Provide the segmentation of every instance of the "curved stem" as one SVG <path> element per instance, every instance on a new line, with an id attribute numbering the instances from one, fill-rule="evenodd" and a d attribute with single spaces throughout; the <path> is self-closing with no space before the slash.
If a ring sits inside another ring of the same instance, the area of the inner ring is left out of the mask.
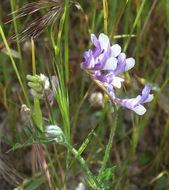
<path id="1" fill-rule="evenodd" d="M 66 143 L 65 145 L 67 148 L 75 157 L 80 163 L 86 173 L 85 173 L 87 177 L 87 180 L 89 184 L 93 189 L 98 189 L 96 190 L 100 189 L 98 187 L 98 183 L 96 179 L 93 175 L 89 168 L 88 169 L 88 164 L 87 166 L 85 159 L 84 161 L 83 157 L 81 157 L 76 149 L 72 147 L 69 143 Z"/>

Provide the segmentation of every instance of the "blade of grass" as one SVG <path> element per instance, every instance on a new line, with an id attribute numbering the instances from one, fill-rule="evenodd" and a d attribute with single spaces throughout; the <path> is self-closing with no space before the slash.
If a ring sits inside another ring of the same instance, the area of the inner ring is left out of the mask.
<path id="1" fill-rule="evenodd" d="M 8 43 L 5 36 L 2 28 L 0 24 L 0 33 L 6 48 L 8 53 L 13 67 L 19 82 L 23 91 L 26 102 L 26 103 L 28 106 L 29 108 L 30 106 L 30 104 L 26 89 L 25 88 L 20 76 L 20 75 L 15 62 L 12 56 Z"/>
<path id="2" fill-rule="evenodd" d="M 15 12 L 14 14 L 15 10 L 16 0 L 11 0 L 10 3 L 12 11 L 12 15 L 13 19 L 12 19 L 14 24 L 14 28 L 16 36 L 17 49 L 18 49 L 20 59 L 19 60 L 21 71 L 21 78 L 22 78 L 25 89 L 26 89 L 26 75 L 25 68 L 23 63 L 22 52 L 21 54 L 21 49 L 18 37 L 18 29 L 16 20 L 15 16 Z"/>
<path id="3" fill-rule="evenodd" d="M 146 2 L 146 0 L 143 0 L 141 3 L 140 7 L 137 14 L 134 22 L 131 29 L 130 36 L 127 40 L 125 44 L 123 52 L 124 50 L 124 53 L 127 49 L 131 38 L 131 35 L 133 35 L 133 33 L 137 25 L 137 24 L 139 21 L 141 15 Z"/>

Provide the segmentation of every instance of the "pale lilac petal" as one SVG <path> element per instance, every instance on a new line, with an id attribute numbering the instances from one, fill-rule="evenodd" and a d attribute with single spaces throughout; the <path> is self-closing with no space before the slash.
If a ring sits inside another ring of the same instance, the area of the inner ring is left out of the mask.
<path id="1" fill-rule="evenodd" d="M 125 59 L 126 61 L 126 54 L 124 53 L 120 53 L 118 57 L 118 61 L 120 65 L 122 62 L 124 62 Z"/>
<path id="2" fill-rule="evenodd" d="M 102 33 L 99 35 L 99 40 L 101 47 L 103 50 L 107 50 L 110 46 L 110 44 L 108 36 Z"/>
<path id="3" fill-rule="evenodd" d="M 95 61 L 91 50 L 90 49 L 87 53 L 86 51 L 84 55 L 85 61 L 81 63 L 81 68 L 86 69 L 90 69 L 94 67 L 95 65 Z"/>
<path id="4" fill-rule="evenodd" d="M 151 90 L 151 86 L 147 84 L 147 86 L 146 84 L 142 91 L 142 95 L 147 94 L 149 94 Z"/>
<path id="5" fill-rule="evenodd" d="M 145 107 L 140 104 L 139 105 L 133 108 L 132 110 L 138 114 L 138 115 L 142 115 L 145 114 L 146 110 Z"/>
<path id="6" fill-rule="evenodd" d="M 132 108 L 139 104 L 140 100 L 141 100 L 141 96 L 139 95 L 135 98 L 126 99 L 126 100 L 130 105 L 131 106 L 127 108 Z"/>
<path id="7" fill-rule="evenodd" d="M 96 78 L 102 82 L 104 83 L 105 82 L 109 84 L 113 81 L 114 75 L 113 71 L 111 71 L 106 75 L 101 74 L 101 73 L 96 75 Z"/>
<path id="8" fill-rule="evenodd" d="M 116 45 L 111 46 L 111 54 L 113 57 L 117 57 L 121 52 L 121 48 L 118 44 L 114 44 Z"/>
<path id="9" fill-rule="evenodd" d="M 87 61 L 91 54 L 90 52 L 92 51 L 90 50 L 84 52 L 84 57 L 85 61 Z"/>
<path id="10" fill-rule="evenodd" d="M 111 84 L 115 87 L 117 88 L 121 88 L 121 83 L 124 82 L 124 79 L 119 77 L 113 77 L 113 80 Z"/>
<path id="11" fill-rule="evenodd" d="M 140 96 L 135 97 L 137 98 L 127 99 L 118 99 L 117 97 L 116 102 L 122 106 L 134 111 L 135 112 L 139 115 L 143 115 L 146 111 L 145 107 L 140 104 L 137 104 L 138 100 L 139 102 Z"/>
<path id="12" fill-rule="evenodd" d="M 151 89 L 151 86 L 149 85 L 145 85 L 144 89 L 142 91 L 141 95 L 141 99 L 139 103 L 142 103 L 148 99 Z"/>
<path id="13" fill-rule="evenodd" d="M 115 93 L 112 85 L 108 85 L 107 90 L 107 91 L 112 98 L 115 99 Z"/>
<path id="14" fill-rule="evenodd" d="M 105 66 L 104 64 L 103 70 L 112 70 L 116 69 L 117 65 L 117 59 L 113 57 L 110 57 L 106 62 Z"/>
<path id="15" fill-rule="evenodd" d="M 95 65 L 93 69 L 96 70 L 101 70 L 99 71 L 103 70 L 104 67 L 107 61 L 110 57 L 110 52 L 111 54 L 110 50 L 111 49 L 107 50 L 104 54 L 103 52 L 100 56 L 98 56 L 96 60 L 95 58 Z"/>
<path id="16" fill-rule="evenodd" d="M 105 83 L 103 82 L 109 83 L 108 78 L 107 77 L 103 75 L 98 75 L 100 76 L 96 76 L 97 80 L 98 80 L 103 83 Z"/>
<path id="17" fill-rule="evenodd" d="M 154 99 L 154 95 L 153 94 L 149 94 L 148 98 L 142 103 L 145 103 L 150 102 Z"/>
<path id="18" fill-rule="evenodd" d="M 101 45 L 99 41 L 95 35 L 93 34 L 91 34 L 91 40 L 95 47 L 93 51 L 93 57 L 95 58 L 100 55 L 100 54 L 102 51 Z"/>
<path id="19" fill-rule="evenodd" d="M 134 67 L 135 63 L 135 59 L 133 58 L 130 58 L 126 59 L 125 71 L 127 71 Z"/>
<path id="20" fill-rule="evenodd" d="M 117 75 L 125 71 L 126 59 L 126 55 L 124 53 L 120 53 L 118 57 L 118 63 L 117 67 L 114 71 L 114 74 Z"/>
<path id="21" fill-rule="evenodd" d="M 90 62 L 88 66 L 89 69 L 94 67 L 95 66 L 95 62 L 93 57 L 92 56 Z"/>
<path id="22" fill-rule="evenodd" d="M 93 34 L 91 34 L 91 40 L 95 47 L 99 47 L 100 45 L 100 43 L 96 36 Z"/>
<path id="23" fill-rule="evenodd" d="M 117 103 L 124 107 L 128 108 L 129 109 L 133 109 L 137 104 L 139 100 L 139 96 L 135 97 L 137 98 L 125 99 L 120 99 L 118 98 L 116 99 Z"/>

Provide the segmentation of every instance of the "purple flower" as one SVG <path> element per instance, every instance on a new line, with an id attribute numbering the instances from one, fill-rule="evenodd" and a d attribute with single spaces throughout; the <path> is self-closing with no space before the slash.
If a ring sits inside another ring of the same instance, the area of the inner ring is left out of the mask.
<path id="1" fill-rule="evenodd" d="M 120 53 L 117 60 L 118 60 L 117 65 L 117 66 L 113 71 L 109 71 L 106 75 L 103 75 L 97 76 L 97 79 L 103 82 L 107 82 L 107 83 L 112 85 L 117 88 L 121 88 L 121 83 L 124 82 L 124 79 L 120 77 L 116 76 L 123 72 L 125 72 L 129 70 L 134 67 L 135 63 L 135 60 L 132 58 L 127 58 L 126 60 L 126 55 L 124 53 Z"/>
<path id="2" fill-rule="evenodd" d="M 110 70 L 114 70 L 117 66 L 117 59 L 116 57 L 120 54 L 121 50 L 121 47 L 117 44 L 110 46 L 109 38 L 105 34 L 101 33 L 98 38 L 98 40 L 94 34 L 91 34 L 91 40 L 94 46 L 94 50 L 89 50 L 84 53 L 84 62 L 81 63 L 81 67 L 84 69 L 92 70 L 94 71 L 101 70 L 105 70 L 109 71 Z"/>
<path id="3" fill-rule="evenodd" d="M 121 88 L 121 84 L 124 80 L 123 78 L 116 76 L 119 74 L 126 71 L 130 70 L 135 64 L 135 59 L 131 58 L 126 59 L 126 55 L 123 53 L 121 53 L 121 47 L 117 44 L 110 46 L 109 38 L 105 34 L 101 33 L 97 39 L 95 35 L 91 33 L 91 40 L 94 46 L 94 50 L 89 50 L 84 53 L 84 62 L 81 63 L 81 67 L 84 69 L 89 70 L 94 77 L 98 80 L 105 83 L 112 84 L 113 86 L 117 88 Z M 102 74 L 103 72 L 104 70 L 104 74 Z"/>
<path id="4" fill-rule="evenodd" d="M 117 75 L 123 72 L 129 71 L 130 69 L 134 67 L 135 63 L 135 62 L 134 58 L 127 58 L 126 60 L 126 56 L 125 53 L 120 53 L 118 57 L 118 64 L 115 70 L 114 69 L 114 74 Z"/>
<path id="5" fill-rule="evenodd" d="M 127 99 L 120 99 L 115 97 L 114 89 L 109 86 L 107 89 L 107 90 L 109 94 L 112 98 L 114 101 L 116 103 L 122 106 L 134 111 L 135 112 L 139 115 L 143 115 L 146 111 L 145 107 L 142 105 L 141 104 L 145 103 L 150 102 L 152 101 L 154 96 L 152 95 L 154 94 L 150 94 L 151 88 L 151 86 L 149 85 L 145 85 L 144 89 L 142 91 L 141 95 L 139 95 L 135 98 Z"/>
<path id="6" fill-rule="evenodd" d="M 115 88 L 121 88 L 122 84 L 123 81 L 124 83 L 124 79 L 118 76 L 120 74 L 129 70 L 134 67 L 136 61 L 132 58 L 126 58 L 126 54 L 121 52 L 121 47 L 117 44 L 111 46 L 110 43 L 108 36 L 102 33 L 101 33 L 98 38 L 93 34 L 91 34 L 91 40 L 94 46 L 93 50 L 90 49 L 84 53 L 84 60 L 81 64 L 81 68 L 88 71 L 88 72 L 92 77 L 92 79 L 96 81 L 97 80 L 100 84 L 104 86 L 104 88 L 111 97 L 111 100 L 115 103 L 132 110 L 138 114 L 139 115 L 143 115 L 146 111 L 145 107 L 140 104 L 144 103 L 149 102 L 153 100 L 153 96 L 154 95 L 150 94 L 151 87 L 148 85 L 145 86 L 140 96 L 139 94 L 136 98 L 126 99 L 120 99 L 116 97 L 115 92 Z"/>

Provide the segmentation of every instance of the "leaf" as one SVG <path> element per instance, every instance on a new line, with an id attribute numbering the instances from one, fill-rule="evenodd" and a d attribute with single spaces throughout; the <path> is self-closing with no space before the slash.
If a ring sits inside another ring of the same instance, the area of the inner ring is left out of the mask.
<path id="1" fill-rule="evenodd" d="M 43 131 L 43 125 L 42 114 L 39 101 L 38 98 L 34 98 L 34 120 L 37 127 L 38 125 L 38 129 L 40 129 L 40 131 Z"/>
<path id="2" fill-rule="evenodd" d="M 88 135 L 85 140 L 80 147 L 78 151 L 78 154 L 81 155 L 86 148 L 89 143 L 91 139 L 94 134 L 95 129 L 92 129 Z"/>
<path id="3" fill-rule="evenodd" d="M 113 167 L 105 169 L 102 173 L 99 174 L 98 179 L 99 182 L 102 189 L 103 188 L 105 190 L 111 190 L 112 189 L 112 185 L 110 183 L 109 185 L 109 180 L 113 178 L 114 176 L 115 168 L 116 166 Z"/>

